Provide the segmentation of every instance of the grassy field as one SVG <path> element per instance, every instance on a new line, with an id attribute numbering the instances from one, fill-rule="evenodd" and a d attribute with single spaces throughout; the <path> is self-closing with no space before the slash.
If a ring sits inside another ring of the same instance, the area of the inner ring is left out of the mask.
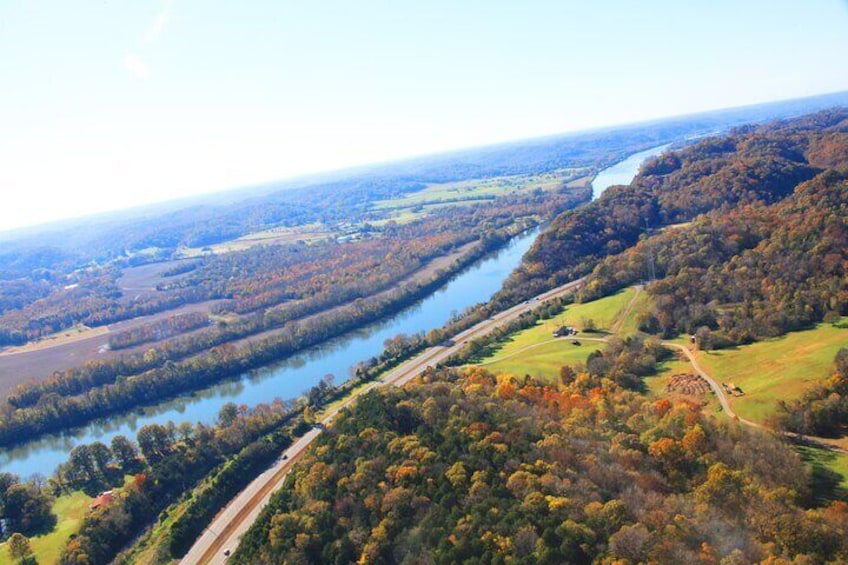
<path id="1" fill-rule="evenodd" d="M 42 565 L 47 565 L 57 562 L 60 555 L 69 537 L 77 531 L 85 514 L 88 510 L 92 498 L 80 491 L 71 494 L 62 496 L 56 499 L 52 510 L 58 517 L 57 527 L 52 532 L 46 535 L 33 537 L 29 540 L 38 563 Z M 0 565 L 16 563 L 10 556 L 7 548 L 3 547 L 0 553 Z"/>
<path id="2" fill-rule="evenodd" d="M 713 415 L 722 415 L 721 405 L 714 394 L 707 394 L 695 397 L 675 392 L 666 392 L 666 386 L 673 375 L 678 374 L 690 374 L 694 372 L 690 363 L 683 357 L 676 354 L 673 357 L 659 364 L 657 374 L 645 378 L 644 382 L 647 394 L 653 398 L 686 399 L 702 403 L 704 412 Z"/>
<path id="3" fill-rule="evenodd" d="M 187 258 L 198 257 L 210 252 L 217 254 L 243 250 L 258 245 L 294 243 L 299 241 L 310 242 L 325 239 L 335 235 L 321 224 L 310 224 L 302 226 L 274 228 L 248 234 L 233 240 L 216 244 L 203 248 L 180 248 L 180 255 Z"/>
<path id="4" fill-rule="evenodd" d="M 381 210 L 401 208 L 412 208 L 423 205 L 437 203 L 460 203 L 466 201 L 480 200 L 522 191 L 555 189 L 585 173 L 585 169 L 562 169 L 537 175 L 522 175 L 479 179 L 430 185 L 424 189 L 396 198 L 374 202 L 374 209 Z"/>
<path id="5" fill-rule="evenodd" d="M 584 362 L 592 352 L 605 346 L 601 343 L 583 341 L 581 346 L 572 345 L 570 339 L 562 338 L 554 342 L 538 345 L 513 356 L 490 362 L 485 361 L 480 365 L 497 374 L 509 374 L 521 377 L 528 374 L 540 380 L 552 381 L 557 378 L 563 365 L 573 365 L 578 362 Z"/>
<path id="6" fill-rule="evenodd" d="M 716 381 L 736 384 L 745 392 L 744 396 L 731 398 L 732 409 L 742 417 L 761 423 L 774 412 L 776 401 L 796 399 L 813 384 L 829 377 L 832 371 L 834 357 L 841 347 L 848 347 L 848 329 L 836 327 L 830 324 L 820 324 L 815 329 L 791 333 L 781 337 L 731 349 L 698 353 L 698 359 L 704 368 Z"/>
<path id="7" fill-rule="evenodd" d="M 835 500 L 848 500 L 848 455 L 822 448 L 807 446 L 795 446 L 796 450 L 807 465 L 811 466 L 812 474 L 812 488 L 819 504 Z"/>
<path id="8" fill-rule="evenodd" d="M 108 327 L 102 326 L 93 328 L 80 324 L 49 335 L 44 336 L 39 339 L 20 346 L 12 346 L 0 351 L 0 355 L 10 355 L 25 352 L 37 351 L 50 348 L 57 346 L 87 339 L 97 336 L 109 333 Z"/>
<path id="9" fill-rule="evenodd" d="M 618 334 L 624 336 L 633 335 L 639 332 L 637 325 L 638 315 L 648 309 L 651 304 L 651 297 L 644 291 L 640 291 L 633 301 L 630 311 L 627 313 L 626 318 L 622 320 L 618 329 Z"/>
<path id="10" fill-rule="evenodd" d="M 636 292 L 635 288 L 628 288 L 617 293 L 591 302 L 569 305 L 563 312 L 551 319 L 538 322 L 535 326 L 514 334 L 490 356 L 480 360 L 479 364 L 496 373 L 508 373 L 520 376 L 527 374 L 535 377 L 548 378 L 556 378 L 562 365 L 572 365 L 579 361 L 584 361 L 592 351 L 603 347 L 603 343 L 593 342 L 589 338 L 602 337 L 604 332 L 609 330 L 634 296 Z M 581 332 L 576 338 L 583 344 L 577 347 L 571 343 L 573 338 L 553 338 L 553 331 L 565 325 L 578 328 Z M 600 331 L 596 334 L 582 332 L 585 320 L 593 320 Z"/>

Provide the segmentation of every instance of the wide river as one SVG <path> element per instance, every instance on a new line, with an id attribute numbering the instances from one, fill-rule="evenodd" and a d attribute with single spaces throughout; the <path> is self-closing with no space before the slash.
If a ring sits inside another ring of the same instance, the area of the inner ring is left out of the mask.
<path id="1" fill-rule="evenodd" d="M 599 172 L 599 173 L 592 182 L 593 196 L 593 200 L 598 198 L 602 192 L 611 186 L 616 185 L 629 185 L 638 172 L 641 165 L 644 161 L 651 157 L 661 154 L 668 148 L 670 144 L 665 144 L 634 154 L 623 160 Z"/>
<path id="2" fill-rule="evenodd" d="M 328 374 L 333 374 L 337 384 L 349 379 L 349 369 L 356 364 L 382 352 L 384 341 L 401 333 L 410 334 L 440 327 L 453 315 L 477 303 L 486 301 L 499 290 L 504 280 L 518 265 L 540 231 L 535 229 L 518 236 L 502 249 L 474 263 L 432 294 L 395 315 L 306 350 L 280 362 L 248 373 L 190 395 L 182 396 L 127 414 L 119 414 L 61 434 L 48 436 L 9 450 L 0 451 L 0 470 L 26 477 L 34 473 L 51 474 L 75 445 L 97 441 L 108 443 L 112 437 L 122 434 L 133 439 L 138 429 L 147 424 L 184 421 L 210 423 L 215 421 L 221 407 L 229 402 L 251 406 L 277 398 L 292 399 L 299 396 Z M 593 199 L 610 185 L 629 184 L 646 158 L 662 152 L 667 145 L 639 153 L 600 172 L 593 182 Z"/>

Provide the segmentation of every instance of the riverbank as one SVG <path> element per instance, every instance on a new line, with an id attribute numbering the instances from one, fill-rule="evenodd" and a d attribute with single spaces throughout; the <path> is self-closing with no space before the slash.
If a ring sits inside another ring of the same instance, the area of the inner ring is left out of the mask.
<path id="1" fill-rule="evenodd" d="M 450 273 L 444 273 L 440 288 L 426 290 L 431 295 L 376 323 L 368 324 L 299 352 L 278 363 L 242 373 L 237 377 L 189 395 L 180 396 L 144 409 L 96 421 L 85 426 L 10 449 L 0 454 L 0 466 L 3 470 L 25 476 L 34 472 L 48 472 L 63 462 L 74 445 L 96 441 L 107 441 L 119 434 L 131 436 L 143 425 L 172 421 L 213 422 L 220 408 L 228 402 L 252 405 L 277 397 L 289 399 L 297 397 L 327 374 L 334 374 L 340 380 L 346 380 L 348 369 L 358 362 L 381 353 L 385 340 L 400 333 L 409 334 L 442 326 L 450 317 L 475 303 L 487 300 L 499 287 L 502 280 L 517 266 L 523 254 L 535 238 L 535 230 L 517 236 L 503 248 L 467 265 L 459 265 Z"/>

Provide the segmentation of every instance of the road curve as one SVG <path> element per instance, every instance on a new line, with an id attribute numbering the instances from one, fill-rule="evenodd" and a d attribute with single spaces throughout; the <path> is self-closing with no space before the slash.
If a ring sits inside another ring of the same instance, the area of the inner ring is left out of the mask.
<path id="1" fill-rule="evenodd" d="M 181 561 L 181 565 L 209 564 L 216 565 L 225 563 L 227 559 L 225 552 L 235 550 L 241 537 L 254 522 L 273 494 L 282 484 L 291 469 L 321 432 L 321 428 L 316 427 L 299 439 L 283 453 L 275 464 L 252 482 L 227 505 L 215 518 Z M 522 314 L 547 301 L 573 292 L 583 284 L 585 279 L 581 278 L 546 292 L 533 299 L 503 311 L 452 337 L 453 345 L 431 347 L 391 371 L 379 380 L 370 383 L 365 387 L 365 391 L 389 384 L 402 386 L 423 372 L 429 367 L 437 365 L 462 349 L 467 341 L 486 335 L 496 328 L 515 319 Z M 329 424 L 341 410 L 351 405 L 357 398 L 352 396 L 325 413 L 321 420 L 322 424 Z"/>
<path id="2" fill-rule="evenodd" d="M 781 434 L 788 439 L 795 442 L 815 446 L 845 454 L 848 452 L 840 443 L 831 439 L 785 431 L 776 431 L 761 424 L 738 416 L 732 409 L 720 385 L 707 373 L 701 367 L 690 349 L 677 343 L 663 342 L 665 346 L 673 348 L 683 352 L 696 372 L 708 383 L 715 393 L 723 409 L 730 418 L 748 426 Z"/>
<path id="3" fill-rule="evenodd" d="M 732 409 L 723 391 L 717 382 L 711 378 L 709 374 L 702 369 L 690 349 L 682 345 L 670 342 L 662 342 L 662 345 L 676 349 L 684 353 L 695 370 L 710 386 L 713 390 L 721 405 L 726 414 L 732 419 L 736 419 L 745 424 L 753 427 L 762 428 L 760 424 L 744 419 L 738 417 Z"/>

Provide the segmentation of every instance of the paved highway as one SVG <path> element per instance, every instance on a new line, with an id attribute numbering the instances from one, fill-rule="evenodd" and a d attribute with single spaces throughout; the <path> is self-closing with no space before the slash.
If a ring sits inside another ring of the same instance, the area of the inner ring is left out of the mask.
<path id="1" fill-rule="evenodd" d="M 299 439 L 285 451 L 274 465 L 257 478 L 222 510 L 205 530 L 186 556 L 180 561 L 181 565 L 210 564 L 224 564 L 227 560 L 228 554 L 236 549 L 240 538 L 254 522 L 272 495 L 281 485 L 293 466 L 316 437 L 321 433 L 321 429 L 316 427 Z M 507 323 L 544 302 L 573 292 L 583 284 L 584 279 L 579 279 L 542 294 L 531 300 L 508 309 L 452 337 L 453 345 L 432 347 L 396 368 L 380 379 L 367 385 L 366 390 L 389 384 L 402 386 L 431 366 L 441 363 L 464 347 L 465 342 L 488 334 L 495 328 Z M 325 413 L 321 423 L 329 424 L 338 413 L 356 400 L 354 396 Z"/>

